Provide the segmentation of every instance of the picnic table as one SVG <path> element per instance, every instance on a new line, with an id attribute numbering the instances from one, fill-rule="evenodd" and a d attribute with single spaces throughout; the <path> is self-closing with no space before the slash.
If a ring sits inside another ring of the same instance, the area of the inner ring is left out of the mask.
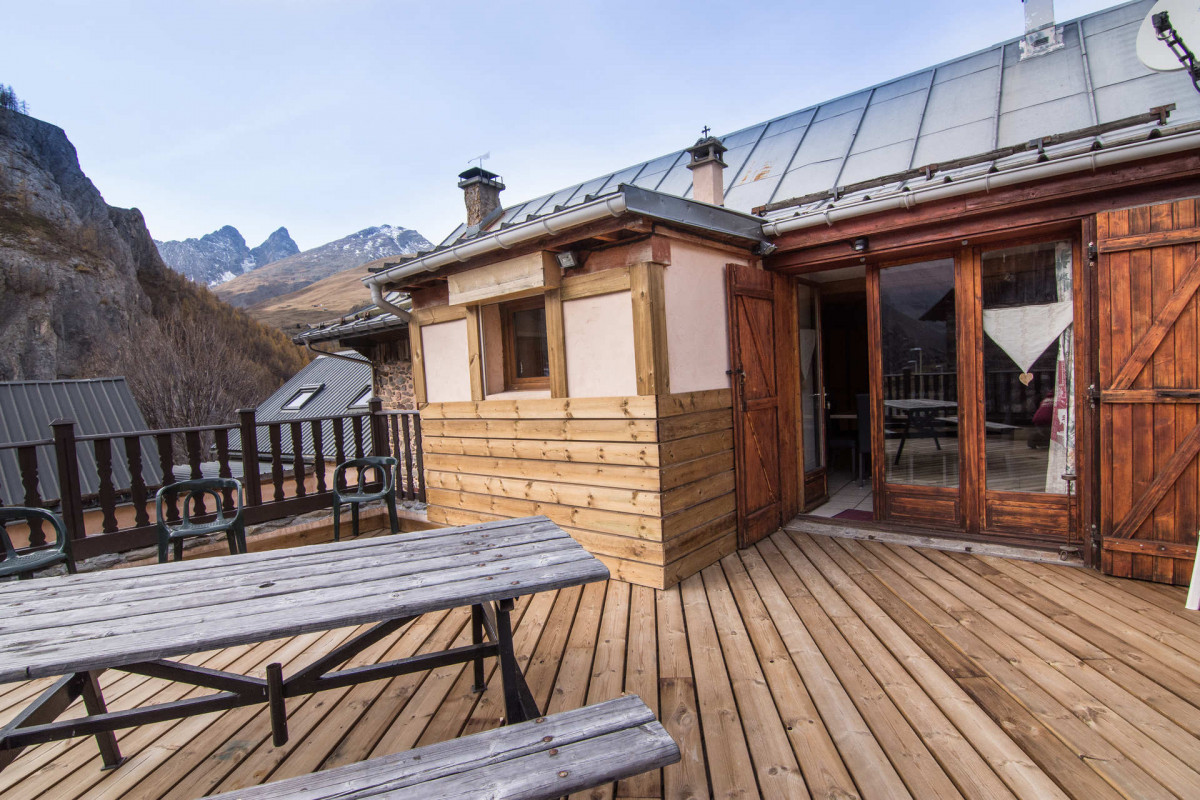
<path id="1" fill-rule="evenodd" d="M 544 516 L 320 545 L 12 583 L 0 585 L 0 683 L 61 676 L 0 732 L 0 770 L 28 746 L 78 736 L 95 736 L 107 769 L 122 761 L 113 730 L 260 703 L 269 706 L 275 745 L 287 743 L 286 698 L 453 664 L 473 662 L 476 691 L 484 689 L 484 658 L 498 657 L 508 724 L 534 719 L 540 714 L 514 654 L 510 613 L 518 596 L 608 579 L 608 569 Z M 371 628 L 286 677 L 279 662 L 268 665 L 265 679 L 199 667 L 169 658 L 312 632 L 373 623 Z M 337 669 L 350 658 L 425 613 L 469 606 L 472 610 L 472 644 L 361 667 Z M 115 712 L 106 710 L 97 675 L 108 668 L 217 690 L 205 696 Z M 59 714 L 81 696 L 88 715 L 57 722 Z"/>
<path id="2" fill-rule="evenodd" d="M 884 401 L 885 410 L 901 412 L 904 416 L 904 426 L 900 434 L 900 443 L 894 459 L 894 464 L 899 464 L 905 443 L 910 438 L 932 437 L 936 448 L 941 451 L 936 424 L 938 416 L 948 410 L 957 410 L 956 402 L 916 398 L 890 399 Z"/>

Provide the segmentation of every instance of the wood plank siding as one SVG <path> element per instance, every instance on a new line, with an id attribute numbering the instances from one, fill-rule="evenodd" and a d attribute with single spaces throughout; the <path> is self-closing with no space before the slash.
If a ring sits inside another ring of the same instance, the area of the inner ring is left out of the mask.
<path id="1" fill-rule="evenodd" d="M 728 389 L 670 395 L 564 399 L 529 399 L 427 404 L 422 409 L 429 520 L 440 524 L 459 524 L 543 514 L 570 532 L 585 548 L 602 559 L 618 579 L 664 589 L 732 551 L 736 547 L 731 395 Z"/>
<path id="2" fill-rule="evenodd" d="M 662 592 L 613 580 L 522 598 L 513 614 L 516 653 L 540 708 L 549 714 L 636 692 L 657 715 L 684 753 L 681 763 L 579 796 L 591 798 L 864 798 L 871 800 L 962 798 L 1187 798 L 1200 796 L 1200 615 L 1184 612 L 1183 589 L 1111 578 L 1083 569 L 780 531 Z M 291 741 L 273 748 L 267 709 L 251 707 L 122 731 L 119 744 L 130 759 L 114 771 L 102 771 L 95 743 L 85 738 L 32 747 L 0 774 L 0 793 L 6 800 L 132 798 L 140 800 L 186 800 L 313 772 L 497 727 L 503 715 L 503 695 L 489 660 L 487 692 L 474 694 L 472 668 L 458 665 L 294 699 L 288 706 Z M 279 660 L 288 674 L 354 635 L 352 628 L 196 655 L 187 662 L 262 676 L 265 664 Z M 351 667 L 470 642 L 469 609 L 424 616 L 353 659 Z M 99 676 L 111 709 L 178 698 L 189 688 L 111 670 Z M 0 723 L 8 720 L 48 682 L 34 681 L 0 687 Z"/>

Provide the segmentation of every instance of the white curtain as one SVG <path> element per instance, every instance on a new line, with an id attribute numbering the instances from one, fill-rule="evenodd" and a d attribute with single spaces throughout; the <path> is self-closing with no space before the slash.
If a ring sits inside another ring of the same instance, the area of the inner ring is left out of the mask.
<path id="1" fill-rule="evenodd" d="M 1059 337 L 1058 357 L 1056 361 L 1054 403 L 1051 427 L 1045 489 L 1047 493 L 1066 494 L 1067 482 L 1061 477 L 1066 473 L 1073 473 L 1075 466 L 1075 416 L 1073 354 L 1073 325 L 1067 325 Z M 1057 295 L 1059 301 L 1066 302 L 1072 300 L 1072 260 L 1070 243 L 1062 242 L 1057 245 L 1055 256 Z"/>

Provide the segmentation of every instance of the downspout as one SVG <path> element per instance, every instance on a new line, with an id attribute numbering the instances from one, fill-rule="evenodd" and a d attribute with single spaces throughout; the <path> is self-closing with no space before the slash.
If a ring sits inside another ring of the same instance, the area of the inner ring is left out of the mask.
<path id="1" fill-rule="evenodd" d="M 386 300 L 383 288 L 379 283 L 371 282 L 368 285 L 370 289 L 372 300 L 377 307 L 384 311 L 392 313 L 399 320 L 403 322 L 408 322 L 411 317 L 411 313 Z"/>
<path id="2" fill-rule="evenodd" d="M 1200 148 L 1200 131 L 1191 130 L 1182 133 L 1080 154 L 1052 161 L 1023 166 L 949 184 L 938 184 L 848 206 L 836 206 L 809 212 L 803 215 L 763 224 L 763 234 L 768 237 L 774 237 L 793 231 L 824 225 L 832 226 L 839 221 L 896 209 L 910 209 L 920 203 L 930 202 L 1045 178 L 1125 163 L 1146 158 Z"/>

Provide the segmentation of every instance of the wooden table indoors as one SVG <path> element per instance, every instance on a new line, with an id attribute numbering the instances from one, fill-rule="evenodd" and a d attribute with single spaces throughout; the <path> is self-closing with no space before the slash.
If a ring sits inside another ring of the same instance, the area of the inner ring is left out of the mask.
<path id="1" fill-rule="evenodd" d="M 286 698 L 458 663 L 474 662 L 476 690 L 483 689 L 485 657 L 498 657 L 508 723 L 540 716 L 514 655 L 510 615 L 516 597 L 609 578 L 608 569 L 544 516 L 297 548 L 0 584 L 0 683 L 62 676 L 0 731 L 0 770 L 9 764 L 26 746 L 94 734 L 107 769 L 122 761 L 113 730 L 261 703 L 269 706 L 275 745 L 287 742 Z M 268 664 L 265 679 L 198 667 L 167 659 L 187 654 L 368 623 L 375 626 L 286 678 L 279 663 Z M 337 670 L 351 657 L 423 614 L 464 606 L 472 607 L 472 644 L 383 663 Z M 217 690 L 215 694 L 108 713 L 95 676 L 109 668 Z M 73 700 L 82 696 L 88 716 L 55 721 Z"/>

